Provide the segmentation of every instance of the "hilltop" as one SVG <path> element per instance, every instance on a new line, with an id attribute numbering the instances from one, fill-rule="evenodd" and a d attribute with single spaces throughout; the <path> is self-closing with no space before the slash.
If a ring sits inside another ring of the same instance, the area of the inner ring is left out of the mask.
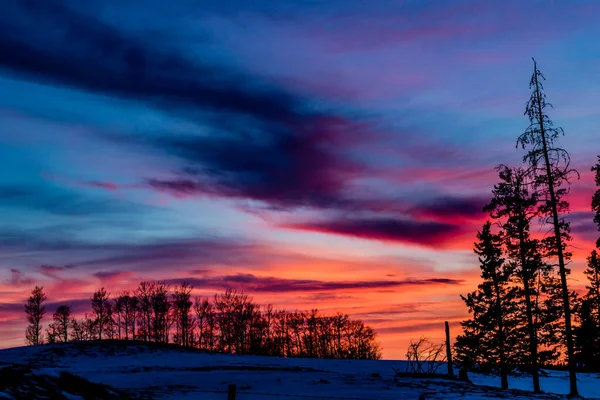
<path id="1" fill-rule="evenodd" d="M 399 361 L 378 361 L 299 359 L 212 354 L 170 345 L 159 345 L 137 342 L 112 341 L 96 342 L 91 341 L 30 347 L 11 348 L 0 351 L 0 359 L 5 368 L 29 368 L 30 375 L 54 384 L 61 376 L 80 377 L 104 388 L 107 397 L 86 397 L 85 393 L 72 395 L 69 399 L 107 398 L 124 399 L 128 396 L 135 399 L 188 399 L 225 400 L 228 383 L 237 384 L 239 400 L 271 399 L 276 400 L 326 399 L 379 400 L 416 399 L 422 394 L 427 399 L 479 399 L 496 398 L 527 399 L 556 399 L 565 397 L 555 394 L 535 396 L 529 392 L 516 390 L 502 392 L 492 387 L 479 386 L 438 378 L 425 379 L 395 376 L 395 370 L 404 371 L 405 365 Z M 543 389 L 564 393 L 568 390 L 565 373 L 558 371 L 543 380 Z M 596 387 L 596 376 L 581 374 L 581 389 L 584 396 L 600 398 L 600 390 Z M 472 376 L 477 384 L 495 384 L 497 379 L 492 377 Z M 516 378 L 511 381 L 512 386 L 526 388 L 529 380 Z"/>

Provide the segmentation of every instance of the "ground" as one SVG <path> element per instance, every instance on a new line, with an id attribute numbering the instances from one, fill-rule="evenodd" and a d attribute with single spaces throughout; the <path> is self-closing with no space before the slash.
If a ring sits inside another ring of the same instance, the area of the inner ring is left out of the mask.
<path id="1" fill-rule="evenodd" d="M 235 384 L 237 388 L 237 400 L 331 400 L 411 400 L 423 395 L 425 399 L 563 399 L 568 389 L 568 375 L 564 372 L 549 372 L 549 376 L 542 378 L 542 387 L 548 394 L 534 396 L 530 391 L 530 378 L 511 378 L 511 387 L 519 389 L 504 393 L 497 388 L 499 378 L 477 375 L 470 376 L 476 385 L 436 378 L 426 379 L 396 376 L 396 371 L 404 371 L 406 366 L 402 361 L 371 361 L 288 359 L 266 357 L 211 354 L 169 346 L 157 346 L 138 343 L 114 342 L 83 342 L 57 345 L 13 348 L 0 351 L 0 362 L 13 368 L 28 365 L 33 376 L 51 379 L 58 377 L 64 372 L 79 376 L 96 384 L 106 385 L 134 398 L 145 399 L 185 399 L 226 400 L 228 384 Z M 592 374 L 579 374 L 580 393 L 587 398 L 600 398 L 600 376 Z M 81 393 L 63 397 L 70 399 L 84 399 L 93 398 Z"/>

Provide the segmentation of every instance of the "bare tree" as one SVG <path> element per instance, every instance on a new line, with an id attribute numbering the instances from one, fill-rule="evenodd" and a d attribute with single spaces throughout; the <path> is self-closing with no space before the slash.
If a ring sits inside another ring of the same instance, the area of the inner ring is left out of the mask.
<path id="1" fill-rule="evenodd" d="M 436 344 L 430 341 L 426 337 L 422 337 L 417 340 L 411 340 L 406 354 L 407 360 L 407 372 L 418 374 L 433 374 L 437 373 L 438 369 L 446 364 L 446 357 L 444 351 L 445 345 L 444 343 Z"/>
<path id="2" fill-rule="evenodd" d="M 207 298 L 196 297 L 193 305 L 191 299 L 192 287 L 185 283 L 171 291 L 166 284 L 159 282 L 142 282 L 132 297 L 127 292 L 120 294 L 113 303 L 103 287 L 92 295 L 92 316 L 78 319 L 71 318 L 70 310 L 65 306 L 59 307 L 54 315 L 54 321 L 46 331 L 49 342 L 58 342 L 70 339 L 76 341 L 113 338 L 127 339 L 136 337 L 147 341 L 168 342 L 172 336 L 174 342 L 184 346 L 196 346 L 200 349 L 240 354 L 275 355 L 290 357 L 306 356 L 323 358 L 379 359 L 381 355 L 374 330 L 359 320 L 352 320 L 346 315 L 328 316 L 322 315 L 316 310 L 305 312 L 279 310 L 275 311 L 271 305 L 261 307 L 244 293 L 231 290 L 215 295 L 212 302 Z M 135 328 L 137 322 L 140 329 Z"/>
<path id="3" fill-rule="evenodd" d="M 181 286 L 174 288 L 173 301 L 173 309 L 176 328 L 176 334 L 174 338 L 174 342 L 183 346 L 190 346 L 193 341 L 193 330 L 194 320 L 191 313 L 193 304 L 191 300 L 191 292 L 193 288 L 187 282 L 183 282 Z"/>
<path id="4" fill-rule="evenodd" d="M 138 301 L 136 295 L 132 296 L 129 291 L 125 291 L 116 298 L 114 307 L 115 309 L 118 338 L 127 340 L 135 338 L 136 317 L 138 309 Z"/>
<path id="5" fill-rule="evenodd" d="M 101 340 L 103 339 L 103 334 L 110 329 L 110 325 L 112 320 L 112 305 L 110 301 L 109 296 L 104 287 L 103 287 L 94 293 L 91 299 L 92 306 L 92 310 L 94 317 L 94 321 L 96 328 L 97 338 Z"/>
<path id="6" fill-rule="evenodd" d="M 43 343 L 41 322 L 46 312 L 45 307 L 43 304 L 47 299 L 42 287 L 36 286 L 32 291 L 25 305 L 25 311 L 27 316 L 27 320 L 29 324 L 26 331 L 26 343 L 32 345 L 39 345 Z"/>
<path id="7" fill-rule="evenodd" d="M 138 306 L 138 336 L 144 341 L 150 341 L 152 337 L 152 318 L 153 314 L 152 307 L 152 293 L 153 293 L 155 284 L 153 282 L 143 281 L 139 285 L 135 292 L 135 297 L 137 298 Z"/>
<path id="8" fill-rule="evenodd" d="M 53 315 L 53 320 L 56 327 L 57 332 L 57 341 L 65 343 L 69 340 L 69 328 L 72 324 L 71 319 L 71 308 L 67 305 L 60 305 L 57 309 Z"/>
<path id="9" fill-rule="evenodd" d="M 169 332 L 172 321 L 170 313 L 171 305 L 169 299 L 168 286 L 161 282 L 157 282 L 153 284 L 150 294 L 151 309 L 152 310 L 150 327 L 154 342 L 168 343 L 169 339 Z"/>
<path id="10" fill-rule="evenodd" d="M 85 319 L 81 318 L 83 319 L 72 319 L 71 322 L 71 340 L 76 341 L 81 341 L 86 340 L 85 323 Z"/>

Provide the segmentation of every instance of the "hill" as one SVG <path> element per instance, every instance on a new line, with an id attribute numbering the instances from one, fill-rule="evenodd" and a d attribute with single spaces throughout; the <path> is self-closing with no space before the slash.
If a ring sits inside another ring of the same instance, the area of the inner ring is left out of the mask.
<path id="1" fill-rule="evenodd" d="M 83 385 L 110 385 L 96 387 L 106 392 L 106 397 L 95 397 L 101 399 L 132 397 L 140 399 L 187 399 L 226 400 L 228 384 L 236 384 L 238 391 L 237 400 L 331 400 L 376 400 L 418 399 L 421 394 L 427 399 L 559 399 L 568 389 L 566 372 L 553 371 L 542 381 L 543 389 L 557 394 L 534 395 L 521 389 L 503 392 L 492 386 L 499 379 L 482 376 L 472 376 L 478 386 L 444 379 L 400 377 L 395 375 L 394 368 L 402 372 L 406 366 L 401 361 L 372 361 L 297 359 L 211 354 L 174 346 L 132 342 L 105 341 L 101 342 L 85 342 L 5 349 L 0 351 L 0 362 L 12 370 L 24 369 L 24 374 L 54 386 L 59 394 L 61 390 L 74 395 L 68 399 L 93 398 L 68 390 L 67 386 L 61 387 L 58 382 L 75 381 L 79 376 Z M 600 398 L 597 376 L 581 373 L 581 391 L 584 396 Z M 528 389 L 529 378 L 512 378 L 511 386 Z"/>

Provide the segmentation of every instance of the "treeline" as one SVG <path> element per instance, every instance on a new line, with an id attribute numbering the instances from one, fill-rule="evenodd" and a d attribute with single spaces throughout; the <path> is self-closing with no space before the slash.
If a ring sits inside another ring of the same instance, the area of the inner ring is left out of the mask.
<path id="1" fill-rule="evenodd" d="M 484 209 L 489 215 L 489 219 L 478 234 L 474 250 L 478 256 L 481 270 L 481 281 L 476 290 L 462 297 L 472 317 L 462 322 L 463 334 L 458 337 L 455 344 L 456 360 L 463 369 L 476 369 L 499 374 L 502 388 L 508 388 L 508 375 L 518 370 L 532 374 L 534 391 L 540 392 L 540 366 L 566 362 L 570 373 L 570 395 L 578 395 L 576 369 L 600 370 L 600 260 L 595 249 L 588 258 L 588 267 L 585 273 L 589 279 L 586 293 L 582 297 L 568 288 L 569 264 L 572 255 L 568 247 L 571 236 L 570 222 L 565 217 L 569 209 L 569 204 L 565 197 L 569 192 L 570 180 L 580 176 L 572 167 L 569 153 L 558 145 L 558 138 L 564 134 L 563 129 L 555 127 L 545 111 L 548 106 L 542 85 L 543 76 L 534 64 L 534 71 L 530 83 L 532 94 L 525 109 L 531 125 L 518 139 L 518 145 L 526 150 L 523 166 L 513 167 L 502 165 L 497 168 L 499 179 L 493 190 L 492 200 Z M 592 199 L 592 210 L 596 212 L 594 220 L 600 229 L 600 188 Z M 597 163 L 592 169 L 596 175 L 596 185 L 600 186 L 600 156 Z"/>
<path id="2" fill-rule="evenodd" d="M 168 343 L 210 351 L 227 353 L 290 357 L 357 359 L 379 359 L 381 355 L 375 332 L 361 321 L 339 313 L 334 316 L 325 316 L 314 310 L 304 312 L 277 310 L 271 305 L 261 307 L 250 297 L 241 292 L 228 290 L 211 298 L 192 297 L 192 286 L 185 283 L 172 289 L 162 282 L 141 282 L 134 292 L 124 292 L 112 299 L 103 287 L 95 292 L 90 300 L 91 312 L 82 318 L 74 318 L 68 305 L 59 305 L 53 315 L 53 321 L 43 330 L 41 322 L 46 312 L 44 304 L 46 297 L 41 286 L 33 289 L 25 307 L 29 325 L 26 332 L 26 343 L 33 345 L 74 341 L 113 339 Z"/>

